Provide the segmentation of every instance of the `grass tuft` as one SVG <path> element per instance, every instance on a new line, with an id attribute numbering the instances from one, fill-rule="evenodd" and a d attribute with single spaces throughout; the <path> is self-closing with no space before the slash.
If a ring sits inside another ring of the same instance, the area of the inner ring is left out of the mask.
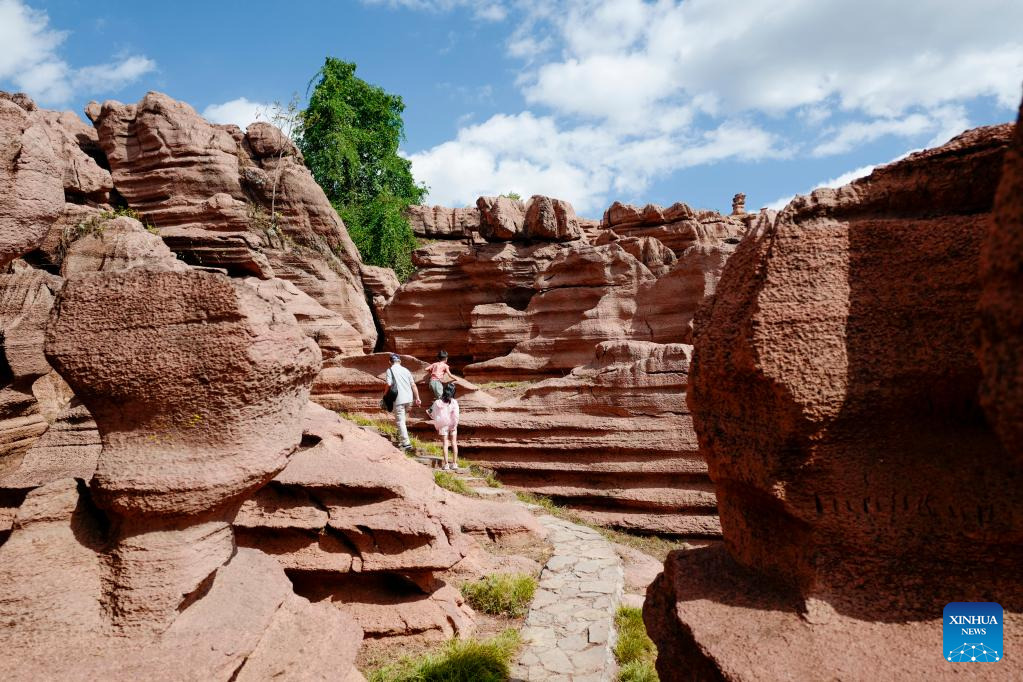
<path id="1" fill-rule="evenodd" d="M 476 493 L 460 478 L 448 471 L 440 470 L 433 470 L 434 482 L 440 487 L 455 493 L 470 497 L 477 497 Z"/>
<path id="2" fill-rule="evenodd" d="M 520 617 L 524 616 L 534 596 L 537 586 L 537 581 L 533 576 L 517 573 L 515 574 L 494 574 L 488 575 L 475 582 L 463 584 L 461 588 L 462 595 L 474 609 L 492 615 L 505 615 L 513 617 Z"/>
<path id="3" fill-rule="evenodd" d="M 368 682 L 505 682 L 510 676 L 510 664 L 520 645 L 519 634 L 513 630 L 507 630 L 493 638 L 483 641 L 472 639 L 465 640 L 451 639 L 441 651 L 413 658 L 404 658 L 396 663 L 370 672 L 367 676 Z"/>
<path id="4" fill-rule="evenodd" d="M 357 425 L 372 429 L 385 436 L 397 444 L 398 433 L 397 428 L 393 421 L 385 419 L 374 419 L 350 412 L 338 412 L 339 416 Z M 421 452 L 434 457 L 443 457 L 443 447 L 437 444 L 423 441 L 415 437 L 409 437 L 414 450 L 408 453 L 411 457 L 416 452 Z"/>
<path id="5" fill-rule="evenodd" d="M 617 678 L 618 682 L 658 682 L 658 677 L 654 664 L 657 654 L 656 647 L 647 634 L 640 608 L 623 606 L 616 611 L 615 621 L 618 637 L 614 650 L 615 659 L 621 667 Z"/>

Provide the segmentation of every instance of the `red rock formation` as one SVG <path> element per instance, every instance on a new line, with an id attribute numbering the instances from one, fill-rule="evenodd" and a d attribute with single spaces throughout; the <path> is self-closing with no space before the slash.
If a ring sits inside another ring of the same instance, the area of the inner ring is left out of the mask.
<path id="1" fill-rule="evenodd" d="M 734 247 L 724 242 L 711 245 L 693 245 L 678 258 L 658 241 L 650 237 L 617 239 L 604 237 L 605 244 L 594 246 L 583 243 L 562 250 L 535 279 L 534 288 L 538 291 L 521 314 L 495 319 L 502 311 L 494 308 L 474 309 L 471 323 L 481 323 L 481 329 L 470 329 L 470 341 L 477 338 L 491 345 L 490 352 L 499 352 L 507 340 L 519 340 L 506 354 L 466 366 L 465 373 L 474 380 L 515 381 L 562 375 L 591 361 L 595 345 L 610 340 L 641 340 L 659 343 L 692 343 L 692 319 L 703 300 L 712 293 L 725 262 Z"/>
<path id="2" fill-rule="evenodd" d="M 597 344 L 594 359 L 562 378 L 546 380 L 529 386 L 520 396 L 492 405 L 480 404 L 463 407 L 459 438 L 465 455 L 496 470 L 504 484 L 550 496 L 573 507 L 583 517 L 604 525 L 692 537 L 715 537 L 720 533 L 713 492 L 704 460 L 700 457 L 685 400 L 688 380 L 690 346 L 679 344 L 666 345 L 637 341 L 616 341 Z"/>
<path id="3" fill-rule="evenodd" d="M 986 412 L 1007 451 L 1019 461 L 1023 461 L 1023 293 L 1023 174 L 1023 105 L 1015 131 L 1014 142 L 1006 154 L 993 217 L 981 250 L 980 266 L 983 289 L 979 304 L 981 316 L 981 339 L 978 358 L 984 377 L 981 387 L 981 399 Z"/>
<path id="4" fill-rule="evenodd" d="M 480 231 L 480 211 L 476 208 L 451 208 L 440 206 L 425 206 L 413 205 L 408 208 L 407 215 L 414 234 L 418 237 L 425 239 L 464 239 Z"/>
<path id="5" fill-rule="evenodd" d="M 329 677 L 351 669 L 361 632 L 344 614 L 297 597 L 277 562 L 253 550 L 235 550 L 229 520 L 243 496 L 282 469 L 301 436 L 300 413 L 319 363 L 319 351 L 284 310 L 266 303 L 249 287 L 217 274 L 183 271 L 173 257 L 165 270 L 137 268 L 76 275 L 65 284 L 47 333 L 47 355 L 96 419 L 102 443 L 94 475 L 62 463 L 38 474 L 60 476 L 28 491 L 14 514 L 12 528 L 0 548 L 0 645 L 18 655 L 4 657 L 0 670 L 7 679 L 161 676 L 170 668 L 207 679 L 260 679 L 268 675 Z M 131 222 L 114 226 L 111 251 L 124 241 Z M 91 478 L 89 487 L 69 475 Z"/>
<path id="6" fill-rule="evenodd" d="M 101 106 L 93 102 L 86 111 L 94 122 L 118 192 L 150 223 L 159 228 L 162 239 L 188 263 L 224 268 L 231 274 L 268 278 L 275 275 L 290 281 L 325 307 L 343 316 L 362 336 L 365 350 L 372 350 L 377 336 L 361 283 L 361 260 L 339 217 L 304 165 L 297 149 L 277 129 L 264 123 L 254 123 L 246 134 L 234 126 L 211 126 L 189 106 L 152 91 L 134 106 L 108 101 Z"/>
<path id="7" fill-rule="evenodd" d="M 496 242 L 521 240 L 525 240 L 525 219 L 526 205 L 520 200 L 498 195 L 498 197 L 478 197 L 477 206 L 480 216 L 480 235 L 488 241 Z"/>
<path id="8" fill-rule="evenodd" d="M 794 200 L 771 226 L 766 220 L 744 240 L 726 266 L 712 303 L 699 318 L 689 400 L 700 445 L 716 487 L 725 547 L 672 554 L 648 595 L 644 618 L 658 647 L 660 679 L 959 678 L 964 664 L 947 663 L 935 649 L 943 606 L 950 601 L 998 601 L 1005 609 L 1006 652 L 1023 645 L 1023 588 L 1017 576 L 1023 561 L 1023 491 L 1018 460 L 1012 460 L 979 409 L 980 369 L 971 352 L 980 291 L 979 255 L 1012 125 L 971 130 L 941 147 L 914 154 L 839 189 L 824 189 Z M 994 679 L 1019 668 L 1007 658 L 998 665 L 971 668 L 967 674 Z M 898 656 L 875 655 L 897 641 Z"/>
<path id="9" fill-rule="evenodd" d="M 26 270 L 15 274 L 0 275 L 0 329 L 2 333 L 2 366 L 0 390 L 0 478 L 15 471 L 19 467 L 24 454 L 46 430 L 68 396 L 57 396 L 48 419 L 46 412 L 46 399 L 42 392 L 52 371 L 43 354 L 43 340 L 45 328 L 55 295 L 61 285 L 60 278 L 41 271 Z"/>
<path id="10" fill-rule="evenodd" d="M 385 330 L 387 347 L 399 353 L 426 358 L 433 357 L 441 347 L 447 350 L 455 366 L 489 358 L 469 343 L 473 310 L 478 306 L 500 303 L 522 311 L 535 293 L 535 278 L 563 247 L 548 243 L 492 243 L 467 245 L 463 243 L 444 241 L 422 247 L 414 252 L 413 261 L 419 270 L 396 293 L 382 315 L 382 324 Z"/>
<path id="11" fill-rule="evenodd" d="M 0 268 L 4 268 L 17 257 L 39 246 L 63 210 L 64 202 L 63 186 L 64 170 L 59 151 L 53 148 L 47 123 L 30 100 L 22 95 L 9 95 L 4 92 L 0 98 L 0 215 Z"/>
<path id="12" fill-rule="evenodd" d="M 493 398 L 467 410 L 461 441 L 467 455 L 494 465 L 512 484 L 549 494 L 583 509 L 591 518 L 614 525 L 701 537 L 716 535 L 718 527 L 704 467 L 697 459 L 679 470 L 669 463 L 680 451 L 694 451 L 693 439 L 677 438 L 691 426 L 683 400 L 689 363 L 658 344 L 691 343 L 693 316 L 716 283 L 745 223 L 708 212 L 697 213 L 680 203 L 666 210 L 650 206 L 644 212 L 615 203 L 605 220 L 636 236 L 622 236 L 607 226 L 581 225 L 564 202 L 534 196 L 528 206 L 507 198 L 479 198 L 484 238 L 512 243 L 438 243 L 415 252 L 420 271 L 399 290 L 381 318 L 389 345 L 401 353 L 429 359 L 442 346 L 471 380 L 520 383 L 564 376 L 567 383 L 542 382 L 520 399 L 492 406 Z M 353 409 L 343 396 L 355 380 L 347 370 L 329 368 L 313 390 L 320 402 L 341 409 Z M 550 239 L 569 234 L 581 237 L 565 243 L 527 244 L 531 233 Z M 613 452 L 616 464 L 607 470 L 594 458 L 593 451 Z M 677 390 L 671 401 L 650 403 L 651 396 L 671 390 Z M 609 382 L 599 394 L 593 394 L 594 382 Z M 652 234 L 671 239 L 675 252 Z M 580 405 L 572 398 L 576 392 L 588 397 Z M 610 348 L 632 349 L 619 358 Z M 620 483 L 626 475 L 634 490 Z M 687 492 L 671 489 L 680 482 Z"/>
<path id="13" fill-rule="evenodd" d="M 711 211 L 695 211 L 681 201 L 667 208 L 651 204 L 641 208 L 615 201 L 604 213 L 601 227 L 612 230 L 622 237 L 654 237 L 679 256 L 689 247 L 698 244 L 709 245 L 737 237 L 745 225 L 731 216 L 726 217 Z"/>
<path id="14" fill-rule="evenodd" d="M 430 471 L 401 454 L 386 439 L 343 420 L 313 403 L 306 410 L 304 441 L 307 445 L 271 483 L 245 502 L 234 522 L 240 544 L 269 553 L 285 568 L 300 594 L 314 601 L 326 601 L 353 617 L 370 637 L 420 635 L 442 638 L 473 633 L 475 627 L 474 612 L 464 604 L 458 590 L 444 579 L 444 574 L 472 553 L 475 542 L 462 533 L 480 528 L 524 534 L 533 542 L 542 534 L 539 525 L 525 510 L 498 504 L 472 502 L 471 522 L 463 519 L 462 499 L 434 485 Z"/>

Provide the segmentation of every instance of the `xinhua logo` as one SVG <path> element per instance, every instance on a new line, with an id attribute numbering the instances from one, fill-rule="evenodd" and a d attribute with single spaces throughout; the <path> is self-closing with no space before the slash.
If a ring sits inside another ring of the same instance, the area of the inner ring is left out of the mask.
<path id="1" fill-rule="evenodd" d="M 998 662 L 1003 656 L 1003 609 L 999 604 L 992 602 L 951 602 L 945 606 L 943 614 L 943 655 L 946 660 L 952 662 Z"/>

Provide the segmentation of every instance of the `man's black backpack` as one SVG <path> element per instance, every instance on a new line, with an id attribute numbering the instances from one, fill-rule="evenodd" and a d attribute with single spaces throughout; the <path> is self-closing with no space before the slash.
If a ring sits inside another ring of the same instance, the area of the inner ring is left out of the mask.
<path id="1" fill-rule="evenodd" d="M 395 379 L 389 368 L 388 373 L 391 373 L 391 382 L 386 393 L 385 393 L 380 402 L 380 407 L 391 413 L 393 409 L 398 393 Z"/>

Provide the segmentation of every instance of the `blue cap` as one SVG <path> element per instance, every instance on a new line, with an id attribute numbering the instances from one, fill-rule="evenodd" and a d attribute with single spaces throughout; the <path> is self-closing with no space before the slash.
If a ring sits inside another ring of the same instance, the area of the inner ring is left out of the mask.
<path id="1" fill-rule="evenodd" d="M 391 363 L 400 361 L 400 357 L 397 353 L 392 353 L 390 356 Z"/>

